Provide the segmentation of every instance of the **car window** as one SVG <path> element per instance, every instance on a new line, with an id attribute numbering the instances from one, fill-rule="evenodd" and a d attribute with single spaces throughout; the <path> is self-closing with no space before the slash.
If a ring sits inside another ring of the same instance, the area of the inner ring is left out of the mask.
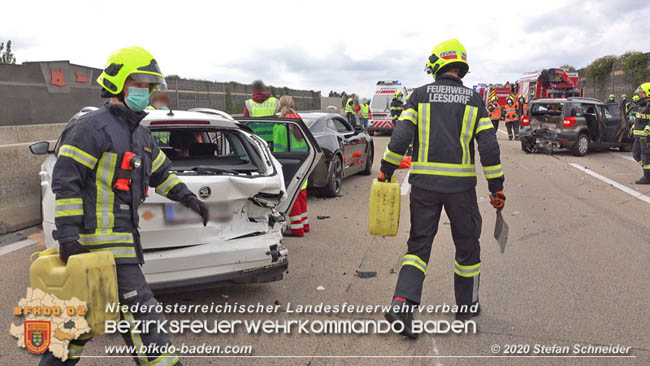
<path id="1" fill-rule="evenodd" d="M 389 110 L 393 95 L 392 93 L 385 93 L 383 94 L 375 94 L 372 98 L 371 102 L 370 107 L 373 110 Z"/>
<path id="2" fill-rule="evenodd" d="M 591 114 L 595 115 L 596 114 L 596 110 L 595 105 L 588 105 L 584 107 L 585 111 L 584 114 Z"/>
<path id="3" fill-rule="evenodd" d="M 352 132 L 352 129 L 343 121 L 337 118 L 336 118 L 332 120 L 338 133 L 345 133 Z"/>
<path id="4" fill-rule="evenodd" d="M 326 126 L 327 124 L 327 127 L 335 131 L 337 131 L 336 125 L 335 125 L 334 121 L 330 118 L 331 119 L 327 119 Z"/>
<path id="5" fill-rule="evenodd" d="M 579 103 L 571 103 L 567 106 L 566 113 L 566 117 L 584 117 L 583 105 Z"/>
<path id="6" fill-rule="evenodd" d="M 531 115 L 536 116 L 542 116 L 546 115 L 551 116 L 561 116 L 564 104 L 565 103 L 534 103 L 531 107 Z"/>
<path id="7" fill-rule="evenodd" d="M 307 143 L 305 138 L 298 126 L 291 124 L 287 124 L 277 123 L 273 128 L 273 133 L 272 152 L 305 152 L 309 151 Z"/>
<path id="8" fill-rule="evenodd" d="M 610 119 L 614 119 L 619 118 L 621 117 L 621 113 L 618 105 L 613 104 L 609 104 L 604 106 L 603 107 L 605 118 Z"/>

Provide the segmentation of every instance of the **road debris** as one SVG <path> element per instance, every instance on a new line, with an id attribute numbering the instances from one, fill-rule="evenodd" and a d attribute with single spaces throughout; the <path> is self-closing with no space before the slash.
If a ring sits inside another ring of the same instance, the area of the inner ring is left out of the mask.
<path id="1" fill-rule="evenodd" d="M 376 276 L 377 274 L 377 272 L 371 271 L 359 271 L 357 270 L 356 272 L 359 278 L 371 278 Z"/>

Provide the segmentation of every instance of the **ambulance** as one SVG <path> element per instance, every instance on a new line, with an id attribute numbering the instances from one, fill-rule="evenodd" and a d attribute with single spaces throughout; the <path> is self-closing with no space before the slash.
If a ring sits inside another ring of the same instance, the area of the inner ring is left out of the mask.
<path id="1" fill-rule="evenodd" d="M 400 90 L 406 98 L 408 94 L 407 88 L 400 83 L 402 82 L 395 80 L 386 80 L 382 81 L 378 81 L 376 85 L 376 90 L 371 100 L 370 106 L 371 118 L 369 121 L 368 133 L 373 136 L 375 132 L 386 132 L 390 134 L 394 128 L 391 116 L 390 105 L 396 91 Z"/>

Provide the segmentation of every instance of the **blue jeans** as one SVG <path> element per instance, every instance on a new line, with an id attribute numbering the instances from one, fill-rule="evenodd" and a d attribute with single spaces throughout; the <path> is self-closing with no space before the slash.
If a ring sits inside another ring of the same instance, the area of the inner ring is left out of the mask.
<path id="1" fill-rule="evenodd" d="M 364 128 L 364 130 L 367 130 L 368 128 L 368 119 L 366 118 L 360 118 L 360 123 Z"/>

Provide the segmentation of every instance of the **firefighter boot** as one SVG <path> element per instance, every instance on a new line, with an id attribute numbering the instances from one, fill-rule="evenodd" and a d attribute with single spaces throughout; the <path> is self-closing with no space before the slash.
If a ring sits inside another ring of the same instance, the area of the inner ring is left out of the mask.
<path id="1" fill-rule="evenodd" d="M 419 334 L 413 332 L 413 325 L 412 323 L 414 319 L 411 306 L 415 304 L 402 300 L 394 299 L 388 312 L 385 313 L 385 319 L 391 323 L 391 324 L 395 322 L 400 321 L 404 324 L 404 330 L 400 333 L 412 339 L 418 339 Z"/>
<path id="2" fill-rule="evenodd" d="M 635 184 L 644 185 L 650 185 L 650 170 L 646 169 L 645 168 L 643 177 L 639 180 L 636 181 Z"/>
<path id="3" fill-rule="evenodd" d="M 471 318 L 479 315 L 480 313 L 480 304 L 477 303 L 477 308 L 475 312 L 469 311 L 460 312 L 456 313 L 456 317 L 455 315 L 456 320 L 466 321 L 471 319 Z"/>

